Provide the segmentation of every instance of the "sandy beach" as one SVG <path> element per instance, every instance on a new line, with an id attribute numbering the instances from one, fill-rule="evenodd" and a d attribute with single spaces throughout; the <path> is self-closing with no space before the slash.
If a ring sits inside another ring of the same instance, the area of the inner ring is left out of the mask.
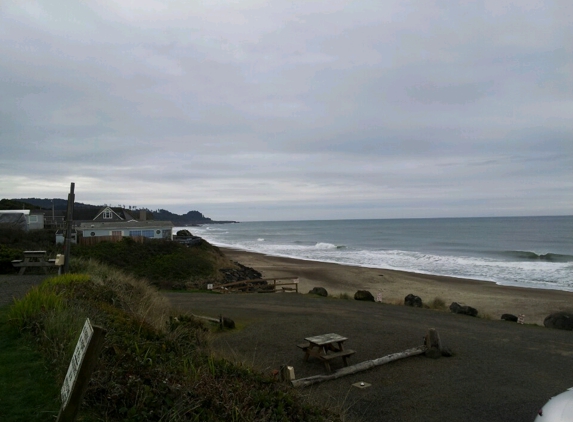
<path id="1" fill-rule="evenodd" d="M 439 296 L 448 305 L 453 301 L 477 308 L 481 317 L 499 320 L 502 314 L 525 315 L 525 323 L 543 325 L 543 320 L 552 312 L 567 310 L 573 310 L 573 292 L 568 292 L 556 290 L 534 289 L 498 285 L 491 282 L 421 274 L 383 269 L 376 269 L 277 257 L 231 249 L 222 248 L 223 252 L 231 259 L 261 272 L 264 278 L 283 277 L 299 277 L 299 292 L 306 293 L 314 287 L 324 287 L 331 296 L 346 293 L 353 295 L 358 290 L 369 290 L 375 297 L 381 293 L 383 303 L 402 303 L 405 296 L 411 293 L 421 297 L 426 304 Z"/>

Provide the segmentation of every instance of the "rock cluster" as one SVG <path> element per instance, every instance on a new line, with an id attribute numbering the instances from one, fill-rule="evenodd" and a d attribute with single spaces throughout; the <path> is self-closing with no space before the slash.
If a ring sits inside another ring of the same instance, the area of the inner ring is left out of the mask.
<path id="1" fill-rule="evenodd" d="M 508 313 L 501 315 L 501 319 L 507 321 L 516 322 L 518 321 L 518 317 L 512 314 L 506 314 Z"/>
<path id="2" fill-rule="evenodd" d="M 452 313 L 460 314 L 469 316 L 476 317 L 478 313 L 477 309 L 474 308 L 470 306 L 462 305 L 461 305 L 456 302 L 452 302 L 452 303 L 449 308 Z"/>
<path id="3" fill-rule="evenodd" d="M 234 263 L 240 268 L 236 269 L 223 269 L 219 270 L 224 274 L 224 283 L 230 283 L 238 281 L 247 280 L 253 280 L 262 278 L 262 274 L 252 268 L 243 265 L 237 262 Z"/>
<path id="4" fill-rule="evenodd" d="M 423 307 L 423 303 L 421 298 L 420 297 L 413 294 L 410 294 L 405 297 L 404 301 L 404 305 L 414 307 Z"/>
<path id="5" fill-rule="evenodd" d="M 374 296 L 368 291 L 364 290 L 360 290 L 355 293 L 354 298 L 355 300 L 364 301 L 370 301 L 374 302 L 375 301 Z"/>
<path id="6" fill-rule="evenodd" d="M 567 312 L 555 312 L 546 317 L 544 321 L 544 326 L 548 328 L 552 328 L 573 331 L 573 313 Z"/>
<path id="7" fill-rule="evenodd" d="M 313 289 L 309 291 L 309 294 L 314 294 L 319 296 L 326 297 L 328 296 L 327 290 L 325 288 L 321 287 L 314 287 Z"/>

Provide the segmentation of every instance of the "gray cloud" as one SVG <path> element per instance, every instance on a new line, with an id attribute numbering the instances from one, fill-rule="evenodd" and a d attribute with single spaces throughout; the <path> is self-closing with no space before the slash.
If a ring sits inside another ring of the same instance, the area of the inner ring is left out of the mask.
<path id="1" fill-rule="evenodd" d="M 78 201 L 98 203 L 129 203 L 181 212 L 196 208 L 215 219 L 367 218 L 504 215 L 570 214 L 573 207 L 573 51 L 569 1 L 550 1 L 406 2 L 334 1 L 222 2 L 217 4 L 142 0 L 136 7 L 124 2 L 7 1 L 0 4 L 0 192 L 3 197 L 65 197 L 70 182 L 75 182 Z"/>

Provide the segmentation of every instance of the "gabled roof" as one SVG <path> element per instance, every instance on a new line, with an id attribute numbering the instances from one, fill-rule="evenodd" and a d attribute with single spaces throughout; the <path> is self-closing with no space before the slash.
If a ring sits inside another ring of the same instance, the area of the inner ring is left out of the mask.
<path id="1" fill-rule="evenodd" d="M 94 218 L 95 221 L 98 217 L 99 217 L 105 212 L 109 210 L 110 211 L 118 218 L 121 220 L 124 220 L 124 218 L 122 217 L 115 211 L 110 207 L 108 206 L 104 207 L 103 207 Z"/>

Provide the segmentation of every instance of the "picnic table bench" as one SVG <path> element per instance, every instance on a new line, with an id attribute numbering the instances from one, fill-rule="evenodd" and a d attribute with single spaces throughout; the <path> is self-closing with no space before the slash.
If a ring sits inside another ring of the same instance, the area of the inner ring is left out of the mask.
<path id="1" fill-rule="evenodd" d="M 355 352 L 354 350 L 344 349 L 343 344 L 348 338 L 333 333 L 304 338 L 306 342 L 296 345 L 305 352 L 304 360 L 307 362 L 310 357 L 315 357 L 323 362 L 327 371 L 331 373 L 330 361 L 336 358 L 342 358 L 344 366 L 348 366 L 348 357 L 352 356 Z"/>
<path id="2" fill-rule="evenodd" d="M 34 267 L 39 267 L 43 269 L 46 274 L 47 272 L 47 268 L 52 267 L 59 266 L 63 265 L 63 255 L 59 255 L 54 259 L 46 259 L 46 251 L 23 251 L 24 258 L 21 260 L 12 260 L 11 262 L 14 267 L 20 268 L 19 275 L 23 275 L 27 268 Z"/>

